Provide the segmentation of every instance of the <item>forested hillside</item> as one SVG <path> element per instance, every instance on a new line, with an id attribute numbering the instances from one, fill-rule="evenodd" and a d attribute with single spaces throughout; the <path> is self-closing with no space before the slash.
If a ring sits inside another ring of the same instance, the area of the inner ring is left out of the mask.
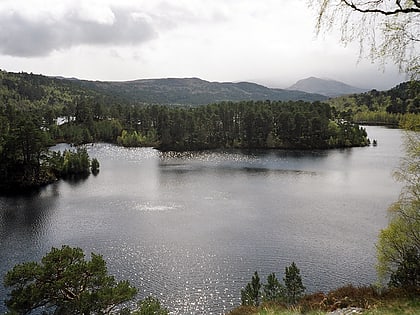
<path id="1" fill-rule="evenodd" d="M 50 152 L 47 148 L 56 142 L 52 135 L 56 126 L 57 117 L 67 113 L 75 104 L 84 99 L 100 99 L 104 104 L 109 103 L 109 99 L 69 81 L 64 81 L 39 75 L 23 73 L 8 73 L 0 70 L 0 191 L 20 189 L 35 187 L 54 181 L 58 178 L 73 175 L 86 175 L 90 172 L 91 162 L 97 163 L 97 161 L 91 161 L 85 150 L 81 149 L 74 152 L 66 152 L 62 154 Z"/>
<path id="2" fill-rule="evenodd" d="M 114 91 L 101 93 L 97 88 L 88 88 L 77 80 L 67 80 L 23 73 L 9 73 L 1 71 L 0 76 L 0 179 L 4 186 L 16 185 L 23 187 L 45 183 L 67 174 L 88 172 L 90 161 L 83 151 L 77 156 L 53 156 L 47 148 L 54 143 L 65 142 L 77 145 L 86 143 L 103 141 L 125 146 L 152 146 L 161 150 L 243 149 L 322 149 L 361 146 L 369 144 L 365 131 L 351 122 L 401 124 L 410 129 L 419 129 L 420 111 L 419 82 L 404 83 L 387 92 L 374 91 L 335 99 L 325 103 L 317 102 L 254 100 L 234 102 L 226 101 L 208 105 L 187 107 L 144 104 L 130 101 Z M 261 86 L 241 82 L 244 89 L 259 91 Z M 189 94 L 194 95 L 195 90 L 192 86 Z"/>
<path id="3" fill-rule="evenodd" d="M 253 83 L 247 82 L 231 83 L 233 82 L 211 82 L 195 78 L 167 78 L 165 79 L 152 79 L 118 82 L 80 81 L 81 85 L 100 92 L 117 96 L 133 103 L 140 104 L 183 105 L 194 106 L 220 102 L 225 101 L 267 100 L 278 101 L 295 101 L 299 100 L 308 101 L 322 101 L 328 98 L 323 95 L 293 90 L 273 89 Z"/>
<path id="4" fill-rule="evenodd" d="M 0 181 L 3 187 L 28 187 L 45 183 L 67 174 L 87 172 L 90 166 L 90 160 L 82 150 L 75 157 L 68 154 L 57 156 L 48 151 L 48 147 L 54 143 L 65 142 L 77 145 L 86 143 L 102 141 L 128 146 L 152 146 L 162 150 L 195 150 L 229 148 L 248 149 L 321 149 L 368 145 L 365 130 L 342 119 L 325 103 L 265 101 L 222 102 L 217 104 L 194 107 L 181 107 L 154 105 L 135 105 L 114 97 L 81 87 L 77 82 L 63 81 L 59 79 L 29 74 L 12 74 L 1 72 L 0 91 Z"/>
<path id="5" fill-rule="evenodd" d="M 360 123 L 365 123 L 388 124 L 397 126 L 402 124 L 402 127 L 406 127 L 409 129 L 415 129 L 410 124 L 419 124 L 420 104 L 420 81 L 411 81 L 402 83 L 387 91 L 379 91 L 373 90 L 369 92 L 340 97 L 334 99 L 330 99 L 328 103 L 335 107 L 338 111 L 342 112 L 344 117 Z"/>
<path id="6" fill-rule="evenodd" d="M 61 112 L 64 106 L 70 106 L 75 102 L 76 98 L 95 98 L 105 105 L 109 105 L 124 102 L 122 100 L 105 93 L 100 93 L 92 89 L 82 86 L 78 80 L 72 80 L 56 78 L 39 75 L 24 73 L 13 73 L 0 70 L 0 100 L 4 103 L 12 105 L 19 104 L 20 107 L 31 108 L 36 108 L 50 113 L 45 116 L 51 115 L 52 119 L 56 117 L 56 112 Z"/>

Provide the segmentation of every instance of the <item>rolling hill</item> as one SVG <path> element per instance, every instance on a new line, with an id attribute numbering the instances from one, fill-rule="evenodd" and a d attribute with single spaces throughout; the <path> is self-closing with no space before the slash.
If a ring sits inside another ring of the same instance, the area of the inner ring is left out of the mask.
<path id="1" fill-rule="evenodd" d="M 122 98 L 128 101 L 136 103 L 168 104 L 177 105 L 202 105 L 224 101 L 264 100 L 281 101 L 293 100 L 314 101 L 322 101 L 328 98 L 323 95 L 299 91 L 279 89 L 273 89 L 253 83 L 247 82 L 232 83 L 234 82 L 211 82 L 196 78 L 167 78 L 165 79 L 148 79 L 131 81 L 119 82 L 85 81 L 79 81 L 82 86 L 107 94 Z"/>
<path id="2" fill-rule="evenodd" d="M 330 97 L 335 97 L 345 95 L 361 93 L 366 92 L 367 90 L 352 86 L 339 81 L 327 79 L 322 79 L 314 77 L 310 77 L 298 81 L 287 89 L 290 90 L 295 90 L 324 95 Z"/>

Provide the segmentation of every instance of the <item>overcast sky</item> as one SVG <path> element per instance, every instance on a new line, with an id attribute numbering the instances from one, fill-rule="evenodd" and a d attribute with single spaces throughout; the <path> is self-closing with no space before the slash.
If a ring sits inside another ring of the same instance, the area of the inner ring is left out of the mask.
<path id="1" fill-rule="evenodd" d="M 315 13 L 307 7 L 307 0 L 92 0 L 0 0 L 0 69 L 16 72 L 20 71 L 93 80 L 127 80 L 170 77 L 197 77 L 211 81 L 251 81 L 273 87 L 287 87 L 301 79 L 312 76 L 334 79 L 363 88 L 387 89 L 407 79 L 390 64 L 384 70 L 367 60 L 358 63 L 358 48 L 356 44 L 345 47 L 340 43 L 338 34 L 315 35 Z"/>

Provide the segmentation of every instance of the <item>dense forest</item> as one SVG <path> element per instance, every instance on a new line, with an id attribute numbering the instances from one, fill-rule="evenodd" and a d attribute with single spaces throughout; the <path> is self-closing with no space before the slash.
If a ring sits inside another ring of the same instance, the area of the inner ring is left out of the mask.
<path id="1" fill-rule="evenodd" d="M 109 142 L 124 146 L 152 146 L 161 150 L 169 150 L 242 149 L 324 149 L 369 145 L 365 130 L 352 123 L 354 117 L 349 116 L 349 110 L 340 110 L 327 103 L 298 101 L 228 101 L 214 104 L 192 107 L 135 104 L 117 96 L 100 93 L 82 86 L 75 80 L 67 80 L 23 73 L 8 73 L 0 70 L 0 180 L 2 188 L 36 186 L 71 174 L 88 173 L 92 160 L 81 150 L 57 156 L 48 150 L 49 146 L 61 142 L 77 145 L 94 142 Z M 399 85 L 390 95 L 397 95 L 393 98 L 403 100 L 405 111 L 415 112 L 418 107 L 418 91 L 407 93 L 408 85 Z M 362 105 L 376 104 L 376 97 Z"/>
<path id="2" fill-rule="evenodd" d="M 127 146 L 154 146 L 163 150 L 197 150 L 219 148 L 293 148 L 304 149 L 366 145 L 365 133 L 333 113 L 329 105 L 318 102 L 311 103 L 300 101 L 254 101 L 228 102 L 196 107 L 174 107 L 151 105 L 136 106 L 121 99 L 109 99 L 109 95 L 99 95 L 94 91 L 85 89 L 71 81 L 54 79 L 32 74 L 11 74 L 2 72 L 0 94 L 2 98 L 0 115 L 3 122 L 3 138 L 18 128 L 27 128 L 24 132 L 29 135 L 32 128 L 34 137 L 46 137 L 41 142 L 66 142 L 77 144 L 101 141 L 117 143 Z"/>
<path id="3" fill-rule="evenodd" d="M 353 121 L 364 124 L 375 124 L 400 126 L 409 129 L 420 129 L 420 81 L 411 81 L 402 83 L 387 91 L 381 91 L 373 90 L 369 92 L 339 97 L 329 100 L 328 103 L 342 113 L 342 116 Z"/>
<path id="4" fill-rule="evenodd" d="M 0 191 L 6 191 L 37 187 L 53 181 L 59 178 L 73 176 L 87 176 L 90 172 L 97 173 L 99 168 L 99 162 L 95 159 L 90 159 L 85 148 L 80 148 L 73 151 L 61 152 L 50 152 L 48 148 L 55 143 L 49 126 L 56 124 L 57 113 L 61 112 L 66 105 L 74 102 L 75 98 L 100 97 L 92 91 L 81 88 L 69 81 L 63 81 L 43 76 L 23 73 L 16 74 L 0 71 Z"/>

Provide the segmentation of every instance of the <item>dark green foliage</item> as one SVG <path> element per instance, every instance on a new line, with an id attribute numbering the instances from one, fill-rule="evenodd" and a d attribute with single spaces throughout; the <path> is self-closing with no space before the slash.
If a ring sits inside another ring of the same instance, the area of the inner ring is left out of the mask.
<path id="1" fill-rule="evenodd" d="M 284 286 L 280 283 L 275 275 L 275 273 L 272 273 L 268 275 L 267 279 L 267 283 L 263 285 L 263 297 L 264 301 L 277 301 L 279 302 L 284 300 L 285 293 L 285 289 Z"/>
<path id="2" fill-rule="evenodd" d="M 267 283 L 261 285 L 257 270 L 254 274 L 250 283 L 247 284 L 245 288 L 241 290 L 241 300 L 243 306 L 249 305 L 250 306 L 259 306 L 261 294 L 264 302 L 276 302 L 292 304 L 296 304 L 303 295 L 305 288 L 303 285 L 299 269 L 293 261 L 292 264 L 285 268 L 285 276 L 283 279 L 284 285 L 278 280 L 274 273 L 269 274 L 267 278 Z M 261 292 L 261 287 L 263 288 L 263 292 Z"/>
<path id="3" fill-rule="evenodd" d="M 2 107 L 0 102 L 0 120 L 1 124 L 0 129 L 1 133 L 0 138 L 0 189 L 26 188 L 54 180 L 54 176 L 49 171 L 43 164 L 48 150 L 49 138 L 48 133 L 42 129 L 42 120 L 35 111 L 23 109 L 19 110 L 14 106 L 8 105 Z"/>
<path id="4" fill-rule="evenodd" d="M 291 304 L 295 304 L 303 295 L 305 288 L 303 285 L 302 280 L 299 269 L 293 261 L 290 266 L 285 268 L 285 276 L 283 279 L 286 289 L 285 293 L 287 302 Z"/>
<path id="5" fill-rule="evenodd" d="M 407 249 L 405 253 L 403 254 L 403 258 L 396 269 L 391 275 L 389 285 L 393 287 L 396 287 L 408 289 L 420 288 L 420 254 L 416 247 L 412 247 Z"/>
<path id="6" fill-rule="evenodd" d="M 25 100 L 18 106 L 35 110 L 39 121 L 34 126 L 42 127 L 46 134 L 55 141 L 79 144 L 101 141 L 118 143 L 125 146 L 152 146 L 164 150 L 197 150 L 221 148 L 270 149 L 280 148 L 303 149 L 320 149 L 351 146 L 362 146 L 367 144 L 367 140 L 359 128 L 336 119 L 329 105 L 318 102 L 311 103 L 302 101 L 257 101 L 225 102 L 193 108 L 130 105 L 123 98 L 117 103 L 113 98 L 98 94 L 97 90 L 91 90 L 81 87 L 80 83 L 23 74 L 11 74 L 0 71 L 0 94 L 12 108 L 16 107 L 16 100 Z M 22 82 L 27 85 L 44 90 L 46 94 L 37 101 L 30 100 L 15 89 Z M 65 118 L 65 122 L 58 127 L 53 121 L 58 117 Z M 256 88 L 252 85 L 241 84 L 245 88 Z M 337 125 L 331 129 L 331 123 Z"/>
<path id="7" fill-rule="evenodd" d="M 67 152 L 64 154 L 49 152 L 49 147 L 52 143 L 51 136 L 61 134 L 57 128 L 49 128 L 45 126 L 45 117 L 42 117 L 42 111 L 27 107 L 8 104 L 4 105 L 0 104 L 0 190 L 5 191 L 19 190 L 38 187 L 45 184 L 52 182 L 61 177 L 71 175 L 87 175 L 90 171 L 90 161 L 86 149 L 79 149 L 75 152 Z"/>
<path id="8" fill-rule="evenodd" d="M 107 95 L 113 95 L 137 104 L 141 102 L 151 104 L 177 105 L 192 106 L 203 105 L 217 102 L 221 100 L 232 101 L 255 100 L 303 100 L 307 101 L 326 100 L 327 96 L 297 91 L 278 89 L 272 89 L 253 83 L 246 82 L 234 83 L 224 82 L 226 83 L 210 82 L 196 78 L 170 78 L 166 79 L 156 79 L 138 80 L 126 82 L 91 82 L 87 81 L 79 82 L 85 87 Z"/>
<path id="9" fill-rule="evenodd" d="M 138 309 L 130 314 L 135 315 L 167 315 L 170 313 L 169 312 L 166 308 L 161 305 L 159 300 L 155 298 L 151 297 L 147 297 L 147 298 L 143 300 L 138 303 Z"/>
<path id="10" fill-rule="evenodd" d="M 54 174 L 56 178 L 59 178 L 76 175 L 80 175 L 84 176 L 90 173 L 91 166 L 91 162 L 88 154 L 86 148 L 78 147 L 76 151 L 66 150 L 62 153 L 58 152 L 49 151 L 44 160 L 44 165 Z M 99 161 L 98 163 L 96 166 L 99 167 Z"/>
<path id="11" fill-rule="evenodd" d="M 367 145 L 366 132 L 357 126 L 337 118 L 329 105 L 318 102 L 312 103 L 301 101 L 257 101 L 225 102 L 193 108 L 130 105 L 123 99 L 116 103 L 115 98 L 100 94 L 95 90 L 89 90 L 78 83 L 29 74 L 14 74 L 0 71 L 0 188 L 8 190 L 35 187 L 54 181 L 60 177 L 75 174 L 88 174 L 89 163 L 87 155 L 80 153 L 68 153 L 62 157 L 48 153 L 48 146 L 61 141 L 76 145 L 101 141 L 116 143 L 125 146 L 152 146 L 161 150 L 174 150 L 178 151 L 228 148 L 249 149 L 321 149 Z M 255 88 L 246 84 L 245 88 Z"/>
<path id="12" fill-rule="evenodd" d="M 61 249 L 53 248 L 47 255 L 42 258 L 41 263 L 30 262 L 17 265 L 5 275 L 4 286 L 12 289 L 6 304 L 10 311 L 22 314 L 30 314 L 41 309 L 51 311 L 57 314 L 106 314 L 122 303 L 131 300 L 138 291 L 126 281 L 117 282 L 112 276 L 108 275 L 106 264 L 101 256 L 92 253 L 90 261 L 86 261 L 83 252 L 80 248 L 73 248 L 63 245 Z"/>
<path id="13" fill-rule="evenodd" d="M 402 83 L 387 91 L 379 91 L 373 90 L 369 92 L 359 94 L 355 94 L 336 98 L 328 101 L 337 111 L 339 116 L 350 121 L 356 121 L 361 123 L 390 125 L 399 126 L 407 114 L 420 114 L 420 81 L 411 81 Z"/>
<path id="14" fill-rule="evenodd" d="M 171 108 L 159 106 L 153 106 L 142 108 L 140 117 L 135 125 L 141 135 L 146 134 L 151 131 L 155 132 L 158 146 L 162 150 L 197 150 L 221 148 L 270 149 L 321 149 L 367 145 L 366 132 L 357 126 L 340 120 L 334 122 L 329 105 L 319 103 L 291 102 L 256 102 L 250 101 L 237 103 L 227 102 L 187 109 L 183 108 Z M 124 134 L 128 142 L 140 134 L 128 133 Z M 133 139 L 135 143 L 143 141 Z M 123 145 L 123 136 L 120 141 Z"/>
<path id="15" fill-rule="evenodd" d="M 16 102 L 11 91 L 5 91 L 1 84 L 4 80 L 0 82 L 0 95 L 9 93 L 6 103 L 0 103 L 0 191 L 13 191 L 38 187 L 51 182 L 63 176 L 78 174 L 83 175 L 89 174 L 90 161 L 86 151 L 82 149 L 74 153 L 69 152 L 63 155 L 56 153 L 49 152 L 49 146 L 53 144 L 52 138 L 62 136 L 61 130 L 55 125 L 48 125 L 54 115 L 53 108 L 47 111 L 40 105 L 23 101 Z M 35 76 L 32 81 L 27 82 L 42 80 Z M 9 82 L 7 86 L 18 86 Z M 4 74 L 0 71 L 0 78 Z"/>
<path id="16" fill-rule="evenodd" d="M 90 172 L 90 161 L 89 156 L 85 148 L 79 148 L 75 151 L 65 151 L 63 154 L 63 176 L 74 175 L 88 175 Z"/>
<path id="17" fill-rule="evenodd" d="M 91 170 L 93 174 L 97 174 L 99 172 L 99 168 L 100 166 L 99 161 L 95 158 L 93 158 L 91 162 Z"/>
<path id="18" fill-rule="evenodd" d="M 87 176 L 90 172 L 95 173 L 99 172 L 99 161 L 95 158 L 91 161 L 87 152 L 86 148 L 78 147 L 75 151 L 69 150 L 65 150 L 63 153 L 59 152 L 51 152 L 46 160 L 50 167 L 52 171 L 56 176 L 58 178 L 72 176 Z"/>
<path id="19" fill-rule="evenodd" d="M 249 101 L 236 103 L 228 102 L 192 108 L 153 106 L 136 107 L 124 106 L 109 109 L 109 115 L 114 115 L 112 119 L 94 120 L 74 121 L 60 127 L 59 136 L 72 143 L 80 143 L 99 140 L 115 142 L 124 146 L 152 146 L 164 150 L 196 150 L 224 148 L 269 149 L 279 148 L 306 149 L 321 149 L 352 146 L 359 146 L 368 145 L 365 131 L 354 125 L 340 120 L 333 120 L 331 109 L 328 105 L 320 103 L 292 102 L 257 102 Z M 114 126 L 112 133 L 110 129 L 111 122 Z"/>
<path id="20" fill-rule="evenodd" d="M 242 305 L 246 305 L 259 306 L 260 302 L 260 298 L 261 292 L 260 293 L 261 286 L 260 279 L 258 275 L 257 271 L 255 271 L 250 283 L 247 284 L 245 288 L 241 290 L 241 297 Z"/>

